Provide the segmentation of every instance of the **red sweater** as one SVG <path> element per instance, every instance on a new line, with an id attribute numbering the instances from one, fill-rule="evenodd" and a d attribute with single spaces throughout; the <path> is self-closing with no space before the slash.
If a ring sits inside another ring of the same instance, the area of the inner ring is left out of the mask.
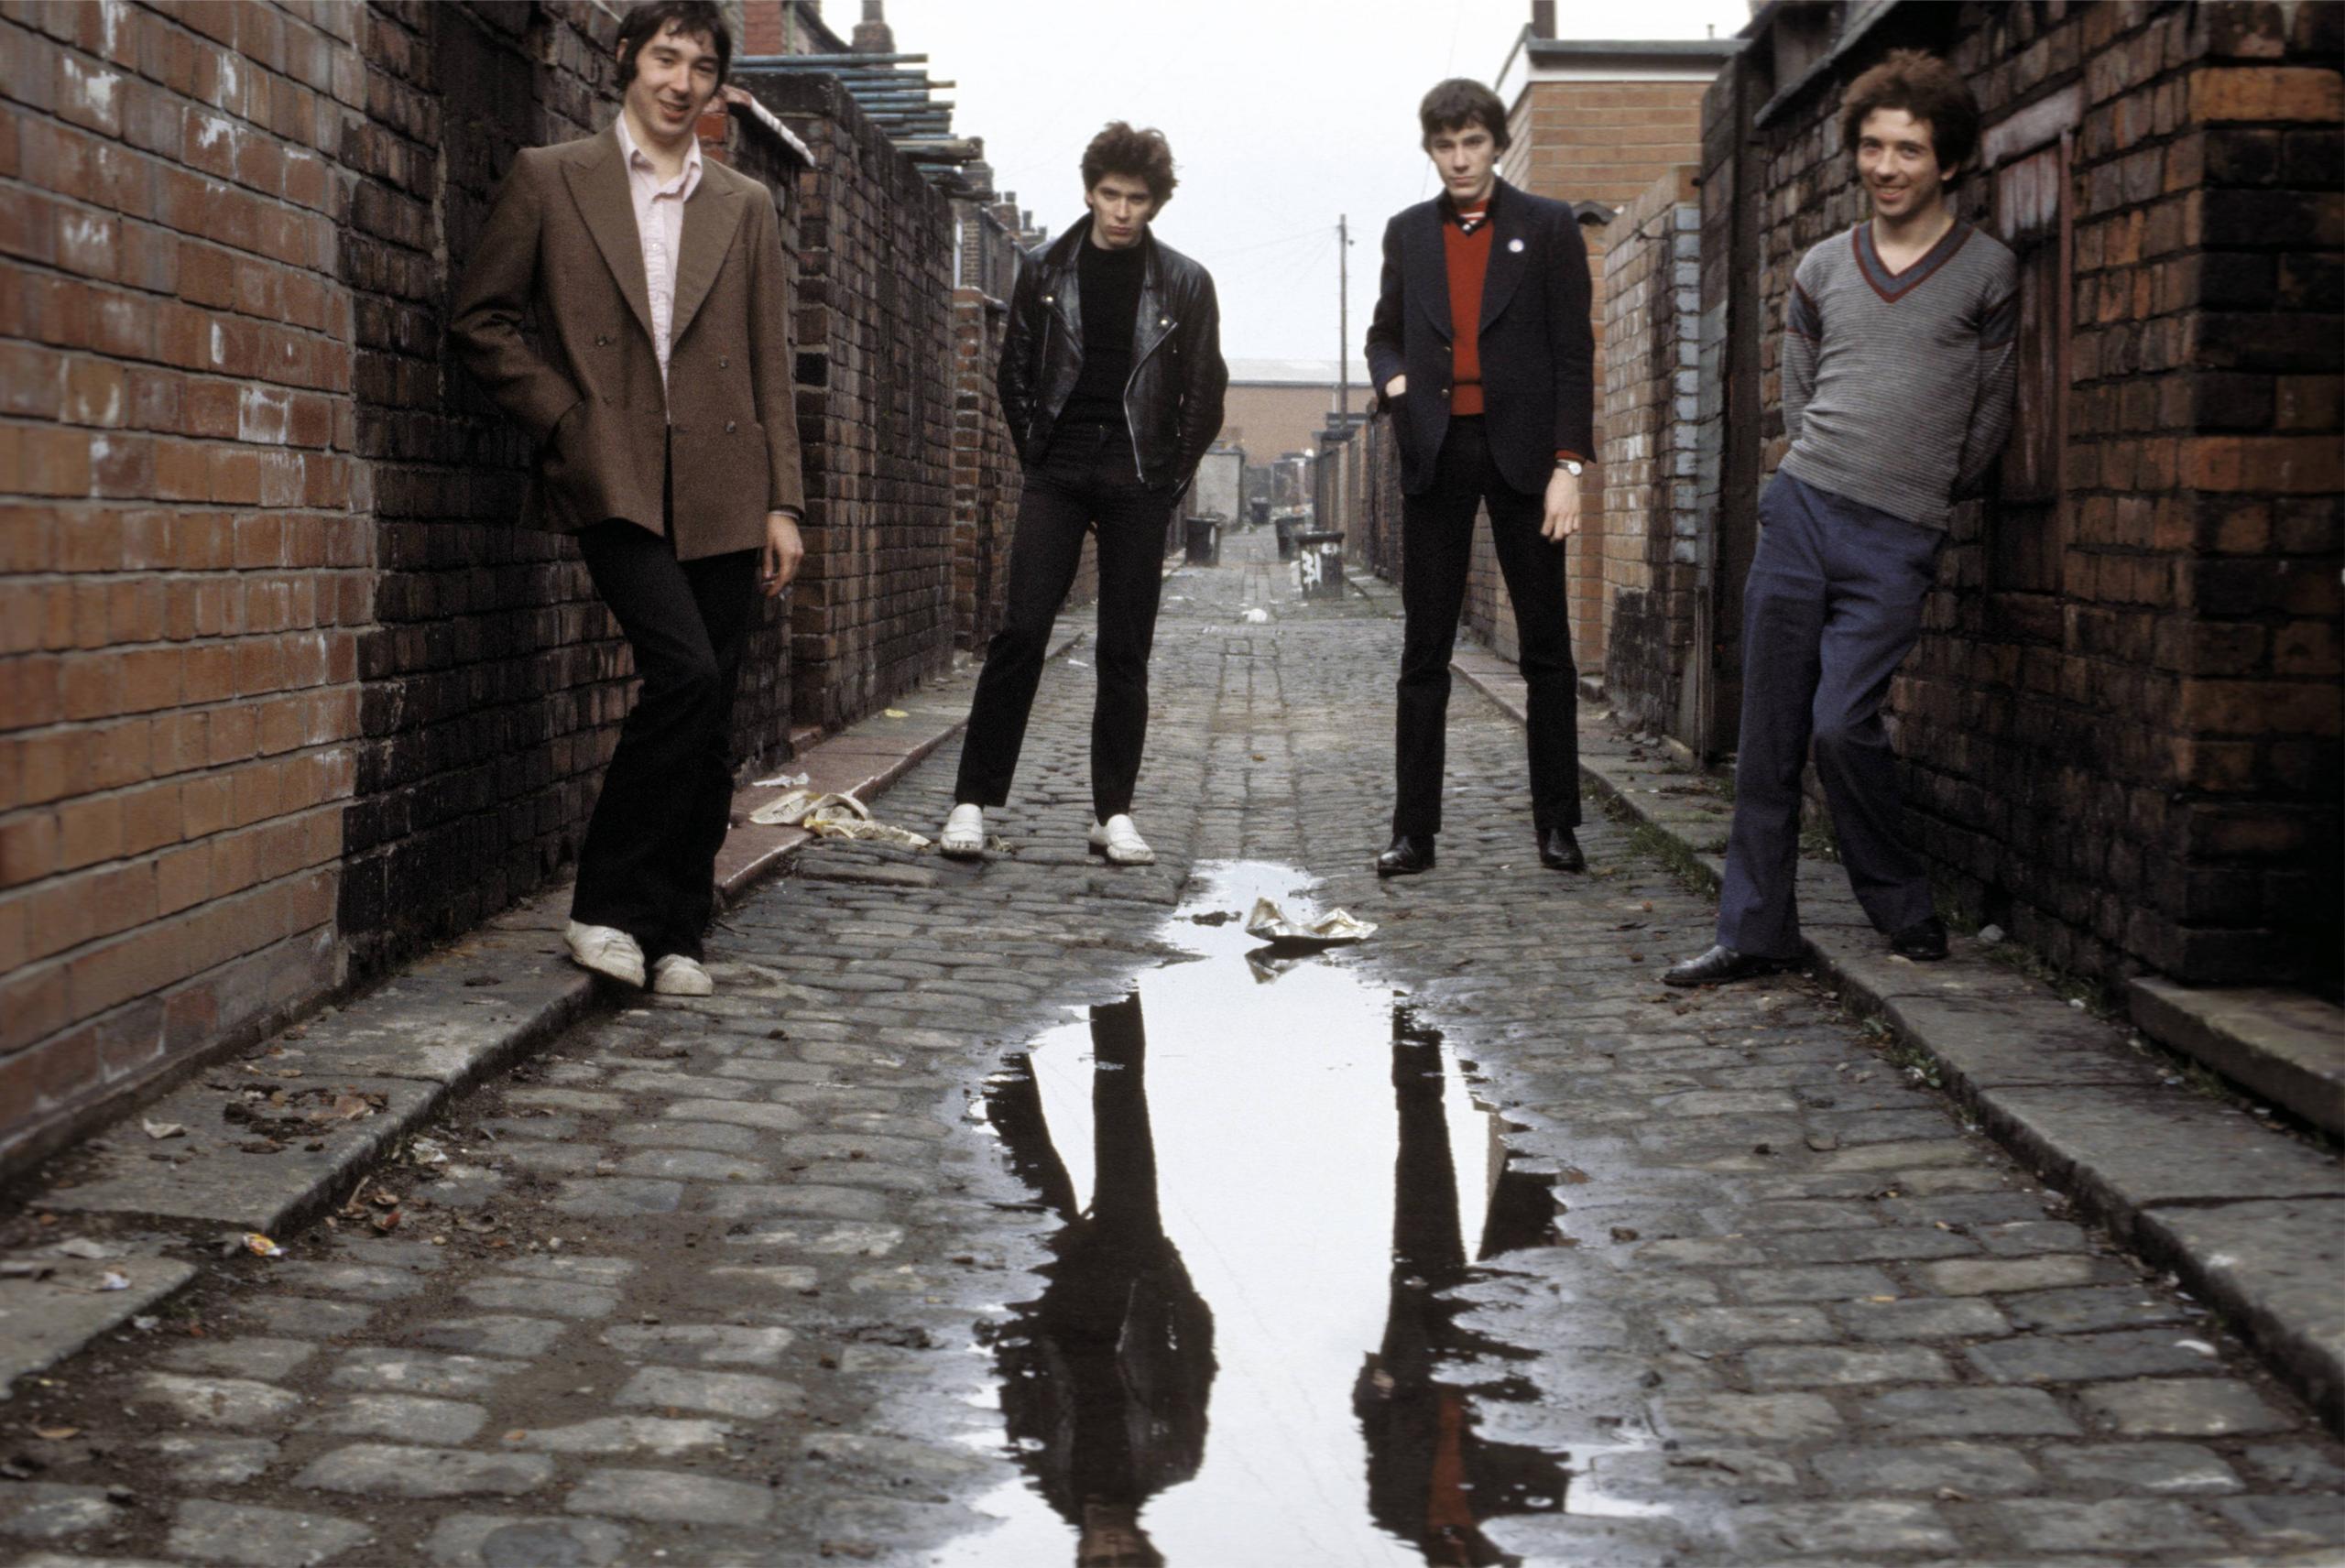
<path id="1" fill-rule="evenodd" d="M 1453 336 L 1452 390 L 1449 406 L 1452 416 L 1480 415 L 1486 411 L 1478 356 L 1478 325 L 1485 278 L 1491 247 L 1492 225 L 1487 222 L 1478 224 L 1469 235 L 1455 219 L 1442 224 Z"/>
<path id="2" fill-rule="evenodd" d="M 1452 388 L 1448 409 L 1453 416 L 1478 416 L 1486 408 L 1478 355 L 1478 325 L 1486 275 L 1492 245 L 1493 224 L 1483 221 L 1468 234 L 1453 216 L 1443 222 L 1444 246 L 1452 328 Z M 1585 462 L 1583 454 L 1558 449 L 1556 458 Z M 1464 211 L 1469 216 L 1488 211 L 1486 205 Z"/>

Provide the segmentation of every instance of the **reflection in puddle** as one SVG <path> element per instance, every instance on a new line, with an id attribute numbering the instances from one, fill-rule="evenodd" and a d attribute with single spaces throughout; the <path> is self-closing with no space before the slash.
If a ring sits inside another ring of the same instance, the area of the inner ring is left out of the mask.
<path id="1" fill-rule="evenodd" d="M 1200 958 L 1144 974 L 1135 994 L 1042 1040 L 988 1087 L 988 1113 L 1015 1168 L 1059 1222 L 1044 1290 L 995 1342 L 1004 1425 L 1027 1481 L 984 1500 L 1001 1526 L 951 1547 L 936 1560 L 957 1567 L 1240 1568 L 1254 1564 L 1494 1564 L 1509 1561 L 1481 1537 L 1479 1520 L 1561 1506 L 1565 1478 L 1555 1455 L 1482 1439 L 1472 1424 L 1466 1390 L 1436 1380 L 1444 1365 L 1506 1355 L 1462 1328 L 1443 1292 L 1470 1278 L 1475 1262 L 1554 1238 L 1547 1181 L 1509 1171 L 1497 1119 L 1472 1105 L 1456 1062 L 1344 964 L 1248 958 L 1256 944 L 1237 927 L 1193 919 L 1293 894 L 1303 876 L 1288 867 L 1248 864 L 1217 868 L 1173 929 Z"/>

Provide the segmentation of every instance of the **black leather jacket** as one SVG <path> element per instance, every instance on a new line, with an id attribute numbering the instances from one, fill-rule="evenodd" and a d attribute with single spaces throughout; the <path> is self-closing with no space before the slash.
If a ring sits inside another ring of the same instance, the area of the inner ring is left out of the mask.
<path id="1" fill-rule="evenodd" d="M 1227 373 L 1219 347 L 1217 302 L 1210 275 L 1198 264 L 1149 234 L 1142 237 L 1146 254 L 1136 314 L 1132 372 L 1122 398 L 1138 472 L 1145 485 L 1183 488 L 1221 430 Z M 1079 245 L 1087 243 L 1091 219 L 1087 214 L 1056 240 L 1021 257 L 997 382 L 1007 421 L 1023 463 L 1034 466 L 1046 457 L 1058 418 L 1080 379 L 1084 353 L 1078 280 Z"/>

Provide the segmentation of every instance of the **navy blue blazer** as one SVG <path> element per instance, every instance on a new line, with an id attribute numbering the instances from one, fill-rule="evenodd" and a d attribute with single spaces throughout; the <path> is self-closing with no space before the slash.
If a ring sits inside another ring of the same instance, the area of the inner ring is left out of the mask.
<path id="1" fill-rule="evenodd" d="M 1531 194 L 1498 180 L 1491 200 L 1492 245 L 1483 289 L 1478 342 L 1488 445 L 1508 485 L 1525 494 L 1543 494 L 1559 450 L 1594 460 L 1590 267 L 1587 248 L 1570 205 Z M 1392 415 L 1400 449 L 1403 490 L 1413 495 L 1430 488 L 1449 419 L 1453 334 L 1442 228 L 1448 204 L 1445 195 L 1400 212 L 1387 225 L 1380 294 L 1366 340 L 1367 359 L 1380 404 Z M 1385 401 L 1381 390 L 1395 376 L 1406 374 L 1405 395 Z"/>

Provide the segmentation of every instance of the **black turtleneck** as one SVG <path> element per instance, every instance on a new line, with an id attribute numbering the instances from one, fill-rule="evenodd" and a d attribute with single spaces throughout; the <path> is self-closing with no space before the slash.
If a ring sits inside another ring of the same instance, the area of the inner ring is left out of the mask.
<path id="1" fill-rule="evenodd" d="M 1078 264 L 1078 291 L 1084 339 L 1084 358 L 1081 376 L 1059 419 L 1060 425 L 1099 424 L 1120 428 L 1127 422 L 1122 397 L 1132 370 L 1136 317 L 1144 270 L 1144 243 L 1112 250 L 1092 244 L 1086 234 Z"/>

